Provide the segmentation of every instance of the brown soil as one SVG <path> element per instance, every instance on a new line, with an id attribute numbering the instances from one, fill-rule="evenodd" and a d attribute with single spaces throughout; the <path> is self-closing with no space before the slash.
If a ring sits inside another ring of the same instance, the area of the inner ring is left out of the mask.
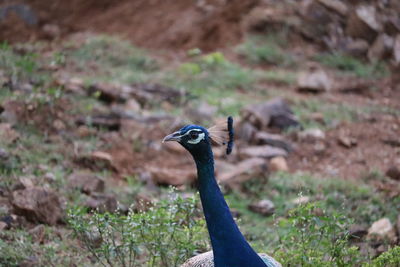
<path id="1" fill-rule="evenodd" d="M 126 0 L 117 1 L 107 0 L 89 0 L 85 1 L 75 0 L 68 1 L 56 0 L 31 0 L 19 2 L 28 4 L 34 11 L 38 18 L 38 25 L 30 27 L 25 24 L 15 14 L 9 13 L 13 18 L 4 19 L 0 26 L 0 40 L 17 41 L 23 41 L 34 38 L 56 37 L 44 32 L 44 25 L 56 25 L 60 34 L 66 34 L 78 31 L 104 32 L 110 34 L 117 34 L 131 40 L 136 44 L 148 48 L 186 49 L 197 47 L 205 50 L 209 50 L 235 43 L 241 39 L 243 32 L 241 26 L 241 20 L 259 0 L 234 0 L 229 2 L 218 0 L 201 1 L 173 0 L 138 0 L 134 1 Z"/>
<path id="2" fill-rule="evenodd" d="M 293 170 L 309 171 L 310 172 L 332 177 L 337 176 L 348 179 L 359 178 L 366 175 L 372 171 L 379 171 L 384 172 L 392 166 L 396 166 L 400 158 L 400 148 L 394 145 L 390 145 L 385 141 L 398 139 L 400 128 L 400 120 L 392 115 L 381 116 L 362 122 L 350 124 L 342 124 L 326 133 L 326 139 L 324 143 L 325 148 L 321 151 L 317 145 L 313 145 L 309 143 L 299 143 L 297 152 L 289 157 L 289 164 Z M 349 147 L 344 146 L 339 140 L 340 137 L 349 138 L 357 142 Z"/>

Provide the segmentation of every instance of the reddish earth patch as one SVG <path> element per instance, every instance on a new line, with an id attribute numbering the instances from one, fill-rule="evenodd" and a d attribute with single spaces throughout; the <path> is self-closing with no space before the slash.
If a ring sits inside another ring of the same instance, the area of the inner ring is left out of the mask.
<path id="1" fill-rule="evenodd" d="M 325 149 L 318 149 L 318 145 L 307 143 L 298 143 L 298 148 L 296 153 L 289 157 L 289 164 L 293 170 L 307 171 L 323 175 L 343 177 L 347 179 L 356 178 L 366 175 L 371 171 L 378 170 L 384 173 L 392 166 L 396 164 L 400 164 L 400 147 L 388 144 L 386 140 L 398 140 L 400 129 L 400 119 L 389 115 L 384 115 L 373 120 L 349 124 L 341 124 L 336 128 L 328 131 L 324 143 Z M 347 147 L 340 143 L 339 137 L 343 136 L 355 140 L 357 144 Z"/>
<path id="2" fill-rule="evenodd" d="M 10 14 L 14 19 L 6 19 L 0 26 L 0 40 L 21 41 L 32 38 L 34 32 L 37 38 L 48 37 L 44 25 L 57 25 L 61 35 L 77 31 L 84 31 L 103 32 L 111 34 L 117 34 L 131 40 L 136 44 L 150 48 L 167 48 L 171 49 L 182 48 L 186 49 L 197 47 L 205 50 L 209 50 L 235 43 L 241 39 L 243 32 L 241 25 L 242 18 L 260 1 L 256 0 L 244 0 L 220 1 L 216 0 L 202 1 L 170 0 L 146 0 L 134 1 L 124 0 L 115 2 L 111 0 L 91 0 L 87 1 L 73 0 L 69 1 L 55 0 L 32 0 L 19 2 L 29 5 L 38 17 L 38 24 L 34 27 L 28 27 L 14 14 Z"/>

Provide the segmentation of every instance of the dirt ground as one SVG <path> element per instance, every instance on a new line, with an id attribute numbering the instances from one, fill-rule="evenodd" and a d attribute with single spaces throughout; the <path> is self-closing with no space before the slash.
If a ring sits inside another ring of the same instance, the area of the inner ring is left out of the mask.
<path id="1" fill-rule="evenodd" d="M 243 35 L 241 24 L 242 18 L 257 4 L 258 0 L 236 0 L 227 5 L 224 0 L 204 1 L 196 1 L 194 5 L 192 1 L 180 0 L 140 0 L 134 1 L 124 0 L 120 1 L 104 0 L 99 1 L 95 0 L 84 1 L 74 0 L 65 2 L 61 0 L 34 0 L 30 1 L 18 1 L 19 4 L 27 3 L 32 7 L 32 11 L 37 17 L 38 22 L 34 25 L 28 26 L 12 11 L 7 15 L 13 17 L 0 23 L 0 40 L 17 41 L 24 41 L 32 39 L 55 38 L 71 33 L 81 31 L 101 32 L 111 34 L 117 34 L 131 40 L 136 44 L 147 48 L 178 49 L 182 48 L 186 49 L 196 47 L 206 50 L 211 50 L 219 47 L 237 43 Z M 7 1 L 0 7 L 10 5 Z"/>

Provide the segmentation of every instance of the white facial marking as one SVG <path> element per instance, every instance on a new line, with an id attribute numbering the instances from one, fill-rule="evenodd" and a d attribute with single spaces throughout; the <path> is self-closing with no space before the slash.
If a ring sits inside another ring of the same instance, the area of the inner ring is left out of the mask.
<path id="1" fill-rule="evenodd" d="M 192 131 L 199 132 L 198 137 L 196 139 L 192 140 L 188 140 L 188 143 L 193 144 L 197 144 L 202 140 L 205 138 L 205 133 L 203 133 L 201 129 L 193 129 L 191 130 L 190 130 L 186 133 L 183 135 L 189 135 Z"/>
<path id="2" fill-rule="evenodd" d="M 194 144 L 198 144 L 199 142 L 205 138 L 205 134 L 204 133 L 200 133 L 197 139 L 193 140 L 188 140 L 188 143 Z"/>

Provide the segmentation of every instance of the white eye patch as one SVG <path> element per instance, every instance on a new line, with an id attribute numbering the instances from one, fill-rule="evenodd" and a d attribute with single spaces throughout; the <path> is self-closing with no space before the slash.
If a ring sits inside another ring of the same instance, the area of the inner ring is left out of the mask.
<path id="1" fill-rule="evenodd" d="M 188 140 L 188 143 L 194 144 L 198 144 L 199 142 L 205 138 L 205 134 L 204 133 L 200 133 L 197 138 L 197 139 L 192 140 Z"/>
<path id="2" fill-rule="evenodd" d="M 184 136 L 188 135 L 191 136 L 191 132 L 195 132 L 199 134 L 198 135 L 196 139 L 190 139 L 189 138 L 188 143 L 193 144 L 197 144 L 202 140 L 205 138 L 205 132 L 204 134 L 201 130 L 195 129 L 193 129 L 184 134 Z"/>

